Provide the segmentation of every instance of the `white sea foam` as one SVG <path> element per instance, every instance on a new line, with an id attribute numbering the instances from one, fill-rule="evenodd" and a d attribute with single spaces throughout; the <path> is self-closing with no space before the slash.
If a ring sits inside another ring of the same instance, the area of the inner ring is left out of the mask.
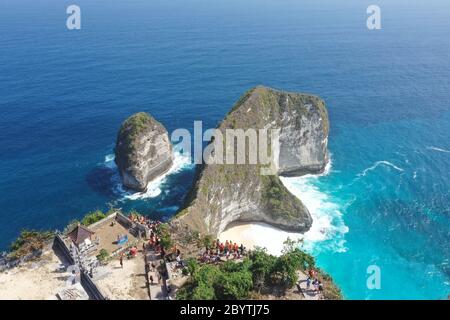
<path id="1" fill-rule="evenodd" d="M 329 250 L 333 252 L 341 252 L 346 251 L 344 235 L 349 231 L 348 227 L 344 224 L 342 212 L 346 207 L 351 205 L 356 198 L 347 203 L 342 205 L 320 190 L 317 184 L 321 176 L 328 175 L 331 171 L 331 162 L 329 162 L 323 174 L 317 175 L 307 175 L 300 177 L 280 177 L 281 181 L 291 193 L 300 199 L 308 209 L 313 219 L 313 223 L 311 229 L 304 234 L 291 232 L 287 232 L 264 223 L 245 223 L 229 227 L 219 235 L 220 241 L 230 240 L 239 242 L 249 247 L 253 247 L 257 246 L 266 248 L 269 253 L 275 255 L 280 255 L 284 246 L 284 242 L 288 237 L 292 240 L 303 240 L 302 245 L 303 249 L 315 255 L 324 250 Z"/>
<path id="2" fill-rule="evenodd" d="M 281 180 L 288 190 L 294 195 L 299 198 L 308 209 L 313 219 L 313 223 L 311 229 L 303 235 L 303 248 L 309 252 L 316 253 L 323 249 L 328 249 L 337 252 L 342 252 L 346 250 L 344 236 L 349 230 L 343 221 L 342 206 L 325 193 L 320 190 L 316 185 L 317 180 L 321 175 L 308 175 L 300 177 L 282 177 Z M 327 170 L 322 175 L 329 173 L 331 168 L 331 161 Z"/>
<path id="3" fill-rule="evenodd" d="M 262 223 L 250 223 L 242 225 L 234 226 L 220 234 L 220 239 L 224 241 L 228 239 L 242 242 L 249 246 L 256 246 L 265 247 L 269 253 L 276 255 L 280 255 L 283 248 L 283 243 L 288 237 L 292 240 L 303 239 L 302 246 L 303 249 L 315 255 L 324 250 L 330 250 L 334 252 L 344 252 L 346 249 L 344 236 L 349 230 L 344 222 L 342 211 L 352 203 L 342 205 L 320 190 L 317 184 L 318 179 L 322 176 L 329 174 L 331 170 L 331 160 L 327 165 L 324 173 L 317 175 L 307 175 L 300 177 L 280 177 L 281 181 L 292 194 L 299 198 L 308 209 L 313 219 L 313 223 L 311 229 L 304 234 L 287 232 Z"/>
<path id="4" fill-rule="evenodd" d="M 158 197 L 161 193 L 161 185 L 165 182 L 166 178 L 172 174 L 179 172 L 185 169 L 192 168 L 193 166 L 190 155 L 188 154 L 181 154 L 175 147 L 174 154 L 174 158 L 172 167 L 164 174 L 149 183 L 145 192 L 133 192 L 125 190 L 123 186 L 118 172 L 114 175 L 112 179 L 114 192 L 123 196 L 123 199 L 134 200 L 140 200 L 144 199 Z M 109 168 L 117 170 L 117 168 L 114 159 L 115 159 L 114 154 L 109 154 L 105 156 L 104 165 Z"/>
<path id="5" fill-rule="evenodd" d="M 112 169 L 116 168 L 115 159 L 115 155 L 113 154 L 109 154 L 105 156 L 104 163 L 105 166 Z"/>
<path id="6" fill-rule="evenodd" d="M 450 151 L 445 149 L 440 148 L 432 146 L 428 146 L 427 148 L 428 150 L 432 150 L 445 153 L 450 153 Z"/>
<path id="7" fill-rule="evenodd" d="M 402 172 L 405 170 L 395 165 L 390 162 L 385 160 L 381 160 L 376 162 L 370 167 L 363 170 L 364 171 L 358 174 L 359 177 L 364 176 L 369 172 L 375 169 L 381 165 L 387 166 L 392 168 L 398 171 Z"/>

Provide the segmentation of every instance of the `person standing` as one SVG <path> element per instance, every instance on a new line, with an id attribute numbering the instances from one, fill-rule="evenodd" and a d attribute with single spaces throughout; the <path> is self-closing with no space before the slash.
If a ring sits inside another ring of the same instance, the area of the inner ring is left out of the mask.
<path id="1" fill-rule="evenodd" d="M 119 259 L 121 268 L 123 269 L 123 255 L 121 254 Z"/>
<path id="2" fill-rule="evenodd" d="M 318 281 L 318 291 L 321 293 L 323 293 L 324 288 L 322 282 L 320 281 Z"/>
<path id="3" fill-rule="evenodd" d="M 319 282 L 316 278 L 313 282 L 314 289 L 315 293 L 319 293 Z"/>

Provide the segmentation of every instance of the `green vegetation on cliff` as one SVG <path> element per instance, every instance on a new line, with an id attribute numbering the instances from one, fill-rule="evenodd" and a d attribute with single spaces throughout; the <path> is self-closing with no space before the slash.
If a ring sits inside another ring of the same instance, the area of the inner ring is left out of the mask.
<path id="1" fill-rule="evenodd" d="M 156 233 L 160 238 L 161 245 L 166 249 L 169 249 L 173 244 L 173 243 L 170 231 L 169 225 L 165 223 L 164 223 L 157 226 Z"/>
<path id="2" fill-rule="evenodd" d="M 139 112 L 134 114 L 125 120 L 120 129 L 118 134 L 117 139 L 116 145 L 120 145 L 123 149 L 123 153 L 130 153 L 134 151 L 135 146 L 133 143 L 134 139 L 152 124 L 156 120 L 151 117 L 148 113 L 144 112 Z M 116 154 L 117 157 L 117 151 Z"/>
<path id="3" fill-rule="evenodd" d="M 67 233 L 73 230 L 78 224 L 83 224 L 81 225 L 87 226 L 91 225 L 105 218 L 117 210 L 113 208 L 112 208 L 105 212 L 99 209 L 86 213 L 81 220 L 73 219 L 65 228 L 63 233 Z"/>
<path id="4" fill-rule="evenodd" d="M 28 230 L 24 229 L 20 234 L 18 238 L 11 244 L 9 256 L 13 258 L 21 258 L 26 256 L 40 251 L 44 248 L 45 244 L 49 242 L 53 237 L 54 233 L 50 231 L 44 231 Z"/>
<path id="5" fill-rule="evenodd" d="M 121 127 L 119 132 L 119 136 L 123 136 L 125 135 L 131 138 L 136 137 L 141 131 L 146 129 L 148 125 L 155 121 L 148 113 L 144 112 L 139 112 L 134 114 L 125 120 Z"/>
<path id="6" fill-rule="evenodd" d="M 105 218 L 107 215 L 100 210 L 96 210 L 94 211 L 89 213 L 85 215 L 81 221 L 81 224 L 88 226 L 97 222 Z"/>
<path id="7" fill-rule="evenodd" d="M 192 299 L 199 300 L 247 299 L 259 294 L 271 294 L 275 289 L 285 292 L 297 283 L 299 271 L 305 272 L 310 268 L 315 268 L 315 262 L 313 257 L 297 248 L 289 245 L 288 239 L 286 247 L 290 247 L 279 258 L 268 254 L 263 248 L 252 251 L 250 255 L 240 262 L 228 261 L 220 265 L 200 264 L 194 259 L 188 260 L 187 267 L 190 277 L 187 283 L 177 293 L 177 299 L 184 300 Z M 325 283 L 323 295 L 328 299 L 342 299 L 340 291 L 326 274 L 320 273 L 320 277 Z"/>
<path id="8" fill-rule="evenodd" d="M 262 182 L 262 198 L 269 211 L 275 218 L 280 216 L 288 219 L 297 217 L 299 211 L 305 210 L 303 205 L 300 200 L 299 200 L 290 193 L 282 183 L 278 176 L 261 176 Z"/>

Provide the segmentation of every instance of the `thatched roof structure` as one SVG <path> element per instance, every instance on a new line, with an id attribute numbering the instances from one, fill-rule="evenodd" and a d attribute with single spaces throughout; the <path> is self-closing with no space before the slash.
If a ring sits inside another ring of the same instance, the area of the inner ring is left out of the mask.
<path id="1" fill-rule="evenodd" d="M 85 241 L 85 240 L 90 238 L 94 233 L 94 232 L 90 230 L 86 227 L 80 224 L 79 223 L 68 235 L 68 236 L 77 246 Z"/>

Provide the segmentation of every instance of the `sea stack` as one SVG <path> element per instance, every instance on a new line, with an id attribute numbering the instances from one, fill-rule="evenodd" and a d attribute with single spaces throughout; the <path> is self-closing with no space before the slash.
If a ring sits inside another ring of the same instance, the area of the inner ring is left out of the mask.
<path id="1" fill-rule="evenodd" d="M 188 197 L 184 209 L 178 213 L 177 220 L 204 234 L 218 235 L 233 223 L 266 223 L 282 230 L 303 233 L 309 230 L 312 224 L 312 218 L 308 210 L 301 201 L 289 192 L 280 180 L 279 175 L 296 176 L 310 173 L 316 174 L 324 171 L 329 159 L 327 145 L 329 128 L 328 115 L 323 100 L 318 97 L 306 94 L 291 93 L 260 86 L 250 90 L 241 97 L 217 128 L 225 138 L 227 129 L 279 129 L 278 143 L 274 143 L 269 146 L 273 163 L 272 174 L 262 174 L 261 164 L 205 164 L 198 168 L 195 186 Z M 218 143 L 216 138 L 210 143 Z"/>
<path id="2" fill-rule="evenodd" d="M 168 171 L 173 163 L 173 157 L 172 146 L 169 139 L 168 133 L 164 126 L 156 120 L 150 114 L 143 112 L 139 112 L 126 119 L 122 125 L 118 134 L 115 149 L 115 161 L 119 170 L 123 183 L 127 188 L 142 192 L 146 190 L 148 183 L 157 178 Z"/>

